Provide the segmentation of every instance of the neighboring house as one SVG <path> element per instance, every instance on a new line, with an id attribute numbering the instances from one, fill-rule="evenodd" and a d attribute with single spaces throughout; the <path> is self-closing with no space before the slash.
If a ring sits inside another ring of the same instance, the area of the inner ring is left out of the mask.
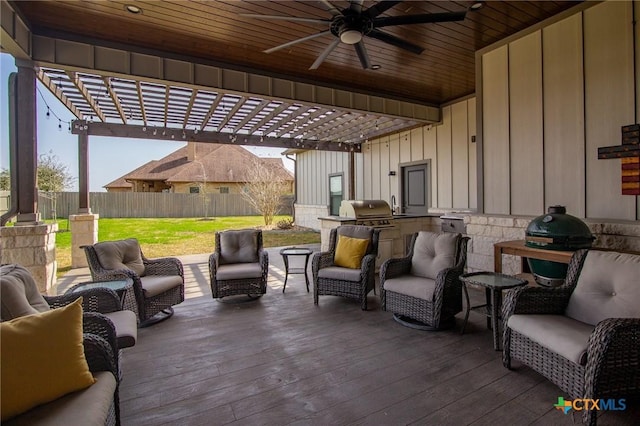
<path id="1" fill-rule="evenodd" d="M 204 192 L 213 194 L 234 193 L 241 193 L 250 176 L 249 171 L 256 161 L 270 167 L 275 167 L 289 186 L 292 193 L 294 178 L 292 173 L 285 168 L 281 159 L 277 158 L 262 158 L 257 156 L 240 146 L 210 143 L 189 142 L 187 145 L 159 160 L 151 161 L 123 176 L 104 186 L 108 192 L 154 192 L 199 193 Z"/>

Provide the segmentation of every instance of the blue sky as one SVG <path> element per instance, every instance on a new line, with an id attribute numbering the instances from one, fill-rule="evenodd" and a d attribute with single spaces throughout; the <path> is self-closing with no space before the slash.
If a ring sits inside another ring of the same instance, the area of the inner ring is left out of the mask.
<path id="1" fill-rule="evenodd" d="M 184 146 L 184 142 L 116 138 L 90 136 L 89 141 L 89 185 L 92 192 L 104 191 L 103 186 L 149 161 L 159 159 Z M 37 127 L 38 155 L 52 152 L 58 157 L 59 161 L 67 166 L 70 173 L 75 179 L 73 190 L 78 190 L 77 175 L 78 177 L 77 136 L 69 133 L 69 123 L 76 117 L 43 86 L 38 81 L 37 106 Z M 15 62 L 12 56 L 2 52 L 0 59 L 0 168 L 9 169 L 8 91 L 8 78 L 11 72 L 16 71 Z M 293 169 L 293 163 L 281 156 L 282 148 L 247 147 L 250 151 L 257 155 L 267 157 L 281 157 L 288 168 Z M 50 118 L 46 118 L 48 104 L 50 111 Z M 62 129 L 57 128 L 61 123 Z"/>

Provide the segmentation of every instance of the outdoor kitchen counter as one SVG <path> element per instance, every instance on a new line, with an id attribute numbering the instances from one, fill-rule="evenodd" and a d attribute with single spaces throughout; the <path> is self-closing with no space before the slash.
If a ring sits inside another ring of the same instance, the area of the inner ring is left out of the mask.
<path id="1" fill-rule="evenodd" d="M 391 257 L 400 257 L 404 256 L 406 248 L 413 233 L 420 231 L 428 231 L 439 232 L 441 225 L 440 214 L 430 213 L 418 215 L 394 215 L 392 218 L 393 227 L 385 228 L 380 229 L 380 237 L 378 250 L 379 254 L 376 264 L 379 266 L 383 261 Z M 321 250 L 327 250 L 329 246 L 329 238 L 331 229 L 335 228 L 341 225 L 355 224 L 356 218 L 352 217 L 334 216 L 319 217 L 321 228 Z"/>

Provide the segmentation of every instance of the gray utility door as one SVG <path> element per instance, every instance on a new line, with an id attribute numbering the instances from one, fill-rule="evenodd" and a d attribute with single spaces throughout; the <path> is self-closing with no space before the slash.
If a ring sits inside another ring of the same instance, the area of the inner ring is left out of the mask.
<path id="1" fill-rule="evenodd" d="M 403 199 L 402 197 L 403 212 L 409 214 L 418 214 L 427 213 L 429 206 L 429 196 L 428 192 L 429 184 L 429 163 L 423 163 L 421 164 L 411 165 L 402 167 L 402 189 Z"/>

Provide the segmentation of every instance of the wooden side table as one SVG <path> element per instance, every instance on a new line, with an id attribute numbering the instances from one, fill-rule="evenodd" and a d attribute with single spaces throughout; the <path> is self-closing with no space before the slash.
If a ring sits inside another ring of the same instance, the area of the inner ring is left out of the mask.
<path id="1" fill-rule="evenodd" d="M 494 244 L 494 271 L 498 273 L 502 273 L 502 255 L 505 254 L 513 255 L 522 257 L 522 272 L 528 270 L 526 263 L 526 258 L 541 259 L 561 263 L 569 263 L 574 252 L 572 251 L 559 251 L 549 250 L 527 247 L 524 240 L 515 240 L 499 242 Z"/>

